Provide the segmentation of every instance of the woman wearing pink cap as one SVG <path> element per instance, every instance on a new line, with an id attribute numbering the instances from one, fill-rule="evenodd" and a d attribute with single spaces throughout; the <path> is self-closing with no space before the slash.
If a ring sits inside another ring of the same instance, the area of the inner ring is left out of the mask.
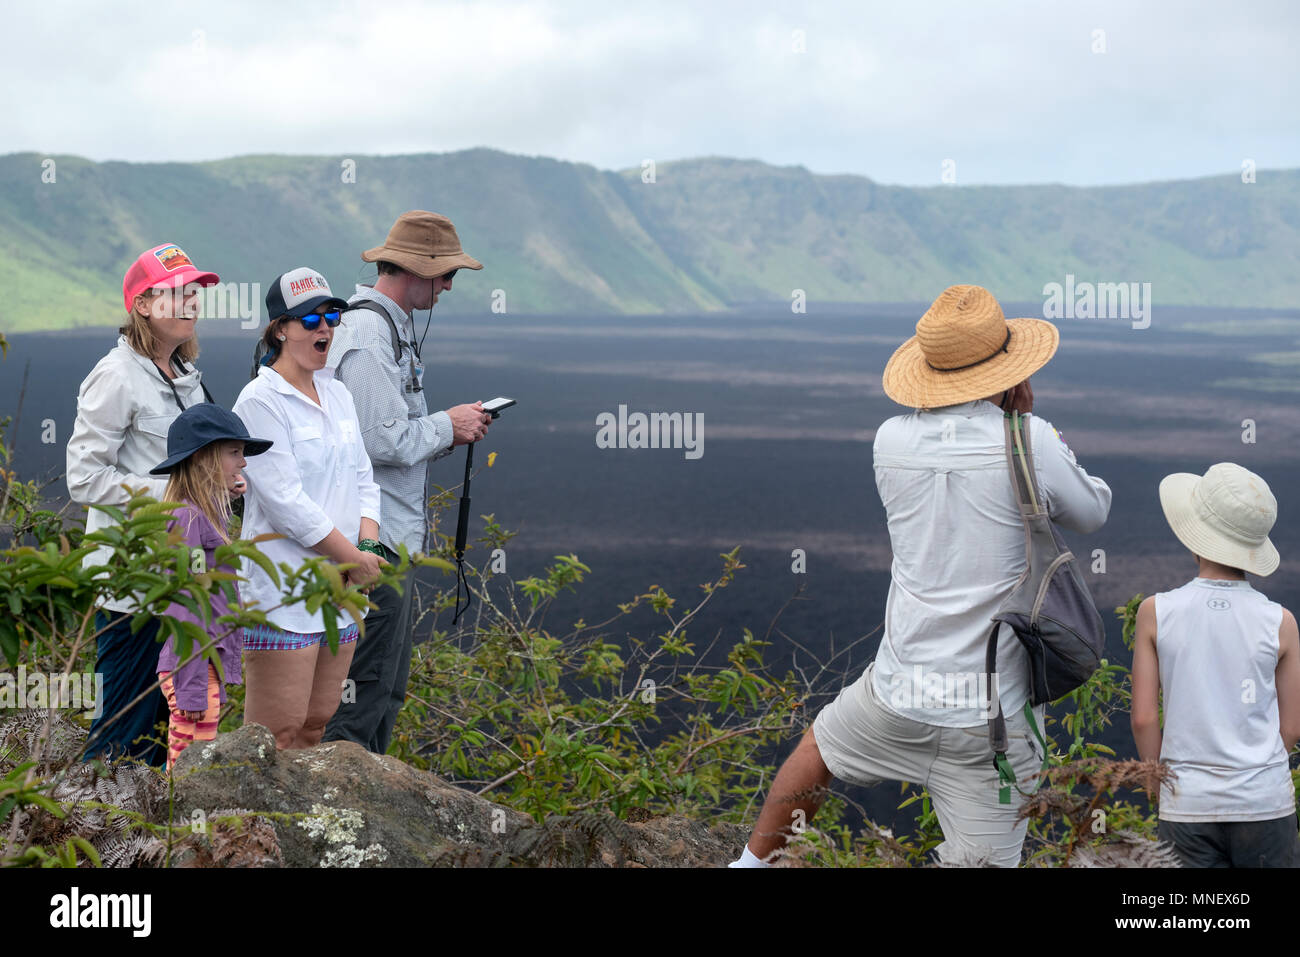
<path id="1" fill-rule="evenodd" d="M 129 498 L 123 483 L 162 499 L 167 479 L 148 475 L 151 468 L 167 457 L 167 434 L 172 421 L 187 407 L 212 399 L 193 364 L 199 350 L 195 336 L 200 288 L 220 281 L 216 274 L 199 270 L 179 247 L 169 242 L 142 253 L 125 272 L 122 297 L 127 316 L 116 346 L 99 362 L 80 385 L 76 423 L 67 447 L 67 483 L 72 501 L 85 505 L 123 505 Z M 96 668 L 104 677 L 102 716 L 93 721 L 85 757 L 128 755 L 161 767 L 166 755 L 155 726 L 168 720 L 165 698 L 156 689 L 120 715 L 126 705 L 156 684 L 157 623 L 152 621 L 133 636 L 129 623 L 137 605 L 130 595 L 105 602 L 96 616 L 98 655 Z M 91 532 L 111 524 L 112 519 L 102 510 L 90 509 L 85 530 Z M 112 553 L 105 547 L 86 558 L 86 566 L 105 566 Z"/>

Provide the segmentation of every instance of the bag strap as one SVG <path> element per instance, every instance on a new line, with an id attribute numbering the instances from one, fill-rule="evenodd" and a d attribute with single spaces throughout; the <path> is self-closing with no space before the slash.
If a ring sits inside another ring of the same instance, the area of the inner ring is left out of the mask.
<path id="1" fill-rule="evenodd" d="M 1041 510 L 1041 499 L 1037 483 L 1034 457 L 1026 418 L 1014 411 L 1004 415 L 1005 448 L 1013 487 L 1016 491 L 1018 503 L 1022 506 L 1022 521 L 1024 516 L 1023 507 L 1029 507 L 1035 512 Z"/>
<path id="2" fill-rule="evenodd" d="M 395 363 L 400 365 L 402 341 L 400 337 L 394 321 L 388 311 L 375 301 L 367 299 L 363 299 L 349 303 L 349 309 L 362 309 L 371 311 L 382 316 L 388 325 L 390 331 Z"/>
<path id="3" fill-rule="evenodd" d="M 1009 472 L 1025 533 L 1026 561 L 1030 558 L 1031 539 L 1030 514 L 1037 514 L 1041 508 L 1031 442 L 1026 420 L 1019 411 L 1004 413 L 1004 437 Z M 998 774 L 999 803 L 1009 804 L 1011 787 L 1024 794 L 1017 784 L 1015 774 L 1006 754 L 1009 745 L 1004 715 L 998 700 L 995 714 L 989 720 L 989 742 L 994 753 L 993 764 Z M 997 642 L 1002 622 L 995 619 L 986 644 L 986 682 L 989 705 L 994 706 L 993 676 L 996 672 Z M 1047 748 L 1033 715 L 1029 700 L 1024 704 L 1027 722 L 1042 746 L 1044 757 L 1043 770 L 1048 766 Z"/>
<path id="4" fill-rule="evenodd" d="M 999 782 L 999 803 L 1010 803 L 1010 785 L 1015 784 L 1015 777 L 1005 753 L 1009 745 L 1005 721 L 993 678 L 996 671 L 997 643 L 1002 622 L 995 619 L 986 643 L 986 665 L 985 676 L 987 700 L 991 709 L 995 709 L 988 722 L 990 746 L 994 754 L 993 765 L 998 774 Z"/>
<path id="5" fill-rule="evenodd" d="M 1004 743 L 1003 750 L 994 754 L 994 766 L 998 773 L 999 795 L 999 804 L 1010 804 L 1010 792 L 1013 787 L 1024 797 L 1032 795 L 1037 789 L 1037 783 L 1033 791 L 1026 792 L 1019 787 L 1015 773 L 1007 757 Z M 1023 709 L 1027 724 L 1038 742 L 1043 754 L 1043 761 L 1037 773 L 1041 781 L 1041 776 L 1050 766 L 1050 757 L 1045 739 L 1039 728 L 1030 703 L 1027 699 Z M 999 707 L 998 722 L 1003 721 Z M 1003 723 L 1002 732 L 1005 740 L 1005 724 Z"/>
<path id="6" fill-rule="evenodd" d="M 1016 775 L 1007 755 L 1009 743 L 1004 715 L 994 687 L 992 677 L 996 670 L 997 640 L 1001 625 L 1001 621 L 994 621 L 986 647 L 986 679 L 988 700 L 991 707 L 996 705 L 996 711 L 989 721 L 989 735 L 990 745 L 994 753 L 993 766 L 998 776 L 999 804 L 1010 804 L 1010 792 L 1013 787 L 1024 797 L 1034 792 L 1026 792 L 1019 787 Z M 1023 710 L 1027 723 L 1038 742 L 1044 756 L 1039 775 L 1049 767 L 1050 759 L 1046 741 L 1038 726 L 1030 701 L 1026 699 Z"/>
<path id="7" fill-rule="evenodd" d="M 1025 487 L 1024 473 L 1017 470 L 1017 459 L 1023 461 L 1029 451 L 1021 433 L 1021 418 L 1018 411 L 1004 412 L 1004 445 L 1011 482 L 1017 498 L 1018 508 L 1025 534 L 1026 559 L 1028 560 L 1031 541 L 1026 507 L 1033 501 L 1032 490 Z M 1005 722 L 1000 703 L 994 700 L 995 690 L 992 676 L 996 673 L 997 644 L 1001 625 L 1001 620 L 994 620 L 986 645 L 986 667 L 985 676 L 987 696 L 991 709 L 996 703 L 996 712 L 989 720 L 989 741 L 995 755 L 994 766 L 998 769 L 1001 783 L 1005 784 L 1004 771 L 1010 769 L 1005 757 L 1008 744 Z M 1009 802 L 1009 790 L 1003 788 L 1006 799 L 1003 803 Z M 1032 469 L 1027 473 L 1032 476 Z"/>

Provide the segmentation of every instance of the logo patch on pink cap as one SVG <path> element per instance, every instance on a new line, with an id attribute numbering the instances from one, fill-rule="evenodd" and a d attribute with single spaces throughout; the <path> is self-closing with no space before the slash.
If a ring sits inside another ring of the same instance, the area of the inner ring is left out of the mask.
<path id="1" fill-rule="evenodd" d="M 155 250 L 154 254 L 164 269 L 170 272 L 187 266 L 194 268 L 190 259 L 178 246 L 172 245 Z"/>

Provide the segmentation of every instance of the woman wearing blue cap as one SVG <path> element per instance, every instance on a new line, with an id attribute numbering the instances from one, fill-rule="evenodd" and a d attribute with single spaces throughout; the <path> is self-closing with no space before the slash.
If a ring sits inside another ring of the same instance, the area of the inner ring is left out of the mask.
<path id="1" fill-rule="evenodd" d="M 199 403 L 183 411 L 172 424 L 168 433 L 168 458 L 150 471 L 152 475 L 170 475 L 163 498 L 183 504 L 174 513 L 172 527 L 180 529 L 191 552 L 202 549 L 205 568 L 231 572 L 235 569 L 215 564 L 214 549 L 230 541 L 228 530 L 232 512 L 232 500 L 243 494 L 247 485 L 240 470 L 246 467 L 245 456 L 261 455 L 272 445 L 269 441 L 251 438 L 239 417 L 211 403 Z M 221 706 L 227 699 L 223 683 L 241 683 L 241 655 L 244 643 L 243 629 L 218 622 L 229 610 L 226 598 L 219 590 L 210 596 L 212 614 L 208 625 L 181 604 L 172 603 L 165 614 L 207 630 L 209 640 L 203 645 L 216 648 L 221 665 L 221 674 L 197 646 L 183 661 L 178 657 L 174 637 L 169 637 L 158 657 L 157 672 L 169 712 L 167 768 L 169 772 L 181 752 L 193 741 L 215 739 Z"/>
<path id="2" fill-rule="evenodd" d="M 277 533 L 284 537 L 264 543 L 261 551 L 274 562 L 299 567 L 306 559 L 322 555 L 338 563 L 355 565 L 347 574 L 349 583 L 367 585 L 379 576 L 380 493 L 361 437 L 352 396 L 325 366 L 330 342 L 346 303 L 332 295 L 323 275 L 303 266 L 277 277 L 266 295 L 269 323 L 261 343 L 267 352 L 233 407 L 250 429 L 274 442 L 271 449 L 248 466 L 243 535 Z M 283 605 L 279 589 L 257 565 L 246 561 L 244 597 L 265 610 L 269 625 L 247 630 L 245 638 L 245 721 L 270 728 L 280 749 L 311 747 L 319 742 L 327 722 L 340 705 L 342 688 L 356 647 L 358 626 L 340 627 L 338 651 L 332 654 L 325 640 L 324 613 L 308 611 L 303 603 Z"/>

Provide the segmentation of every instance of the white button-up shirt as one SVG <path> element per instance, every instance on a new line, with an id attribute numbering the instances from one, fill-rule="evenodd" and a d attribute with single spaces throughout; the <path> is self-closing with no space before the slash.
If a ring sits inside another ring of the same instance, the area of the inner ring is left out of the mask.
<path id="1" fill-rule="evenodd" d="M 872 678 L 882 702 L 904 716 L 940 727 L 971 727 L 987 723 L 987 703 L 971 695 L 969 675 L 983 676 L 991 617 L 1013 589 L 1026 564 L 1025 536 L 1007 463 L 1003 412 L 986 399 L 889 418 L 877 431 L 874 444 L 874 467 L 878 490 L 886 510 L 893 557 L 884 631 Z M 1048 421 L 1032 415 L 1027 419 L 1038 487 L 1054 522 L 1069 530 L 1086 533 L 1100 529 L 1108 515 L 1112 493 L 1105 481 L 1088 475 Z M 1004 714 L 1014 715 L 1028 699 L 1028 657 L 1010 627 L 1004 624 L 998 640 L 998 690 Z"/>
<path id="2" fill-rule="evenodd" d="M 245 505 L 242 538 L 273 532 L 286 536 L 259 546 L 272 563 L 286 562 L 295 569 L 307 558 L 321 557 L 312 549 L 336 527 L 352 543 L 358 540 L 362 517 L 380 521 L 380 494 L 357 424 L 357 416 L 349 391 L 325 368 L 314 373 L 314 384 L 322 404 L 318 406 L 268 366 L 262 366 L 256 379 L 243 388 L 233 410 L 243 421 L 252 437 L 274 442 L 268 452 L 247 458 Z M 246 561 L 242 570 L 249 583 L 241 588 L 241 598 L 267 612 L 269 620 L 284 630 L 306 633 L 325 631 L 323 614 L 309 614 L 302 603 L 273 610 L 281 601 L 280 591 L 257 565 Z"/>

